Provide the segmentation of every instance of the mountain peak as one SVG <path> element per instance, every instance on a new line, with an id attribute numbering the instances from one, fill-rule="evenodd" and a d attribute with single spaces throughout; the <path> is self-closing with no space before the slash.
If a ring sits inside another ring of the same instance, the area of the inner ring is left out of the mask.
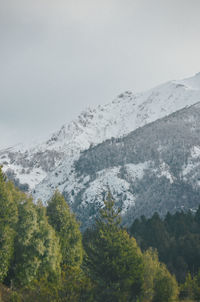
<path id="1" fill-rule="evenodd" d="M 72 169 L 74 158 L 78 158 L 81 152 L 112 138 L 119 138 L 141 127 L 164 117 L 185 107 L 188 107 L 200 101 L 200 72 L 193 77 L 180 81 L 171 81 L 151 89 L 142 93 L 134 94 L 130 91 L 126 91 L 117 97 L 111 102 L 104 105 L 100 105 L 95 108 L 89 108 L 85 110 L 74 120 L 64 125 L 57 131 L 52 134 L 48 139 L 43 142 L 25 150 L 22 148 L 18 147 L 7 150 L 1 150 L 0 163 L 4 164 L 4 171 L 9 170 L 13 170 L 17 178 L 22 184 L 28 183 L 32 191 L 36 191 L 42 199 L 46 201 L 56 187 L 62 192 L 69 177 L 67 173 Z"/>
<path id="2" fill-rule="evenodd" d="M 194 76 L 184 79 L 181 81 L 180 82 L 185 85 L 190 89 L 196 90 L 200 90 L 200 72 L 196 73 Z"/>

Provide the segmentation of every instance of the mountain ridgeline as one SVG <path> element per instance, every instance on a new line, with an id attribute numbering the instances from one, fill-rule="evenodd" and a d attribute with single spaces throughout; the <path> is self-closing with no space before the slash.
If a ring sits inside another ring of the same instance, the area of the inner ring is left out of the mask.
<path id="1" fill-rule="evenodd" d="M 129 224 L 133 219 L 142 215 L 149 217 L 156 211 L 163 216 L 169 211 L 173 213 L 181 210 L 196 209 L 200 202 L 200 191 L 199 187 L 200 173 L 200 150 L 198 147 L 200 144 L 200 103 L 187 108 L 183 109 L 157 121 L 136 130 L 122 138 L 108 140 L 101 144 L 81 153 L 80 157 L 75 163 L 75 168 L 76 178 L 79 184 L 84 183 L 85 187 L 75 197 L 75 202 L 71 205 L 83 223 L 91 217 L 91 204 L 87 202 L 86 194 L 92 191 L 94 185 L 98 182 L 99 186 L 99 195 L 96 196 L 96 202 L 91 203 L 95 209 L 93 214 L 96 215 L 98 206 L 101 206 L 100 200 L 104 198 L 105 186 L 109 187 L 122 210 L 124 214 L 124 223 Z M 69 192 L 64 191 L 66 198 L 70 199 Z M 134 202 L 126 203 L 127 197 Z M 83 198 L 86 201 L 84 207 L 82 202 Z"/>
<path id="2" fill-rule="evenodd" d="M 129 226 L 134 219 L 143 215 L 150 217 L 156 210 L 163 218 L 168 211 L 172 213 L 178 211 L 190 209 L 194 212 L 200 203 L 200 111 L 200 72 L 193 77 L 178 81 L 172 81 L 152 89 L 144 93 L 134 94 L 128 91 L 118 96 L 115 100 L 108 104 L 84 111 L 73 121 L 65 125 L 44 142 L 28 148 L 17 146 L 0 151 L 0 162 L 3 166 L 4 173 L 22 190 L 32 193 L 35 200 L 41 198 L 45 203 L 57 189 L 62 193 L 81 223 L 81 228 L 85 229 L 93 223 L 103 205 L 106 192 L 110 190 L 116 202 L 116 206 L 121 209 L 124 225 Z"/>

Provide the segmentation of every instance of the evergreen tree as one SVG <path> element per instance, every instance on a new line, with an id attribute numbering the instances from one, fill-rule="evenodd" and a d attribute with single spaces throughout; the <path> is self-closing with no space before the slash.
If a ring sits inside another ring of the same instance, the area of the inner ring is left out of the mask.
<path id="1" fill-rule="evenodd" d="M 167 214 L 164 220 L 160 219 L 156 212 L 151 218 L 147 219 L 142 218 L 134 221 L 130 229 L 130 233 L 135 237 L 143 252 L 150 247 L 154 247 L 158 250 L 159 260 L 165 263 L 171 273 L 175 274 L 178 281 L 183 283 L 187 274 L 189 271 L 192 275 L 197 274 L 200 267 L 200 231 L 199 224 L 200 210 L 197 210 L 194 216 L 191 211 L 187 212 L 178 212 L 174 214 Z"/>
<path id="2" fill-rule="evenodd" d="M 14 230 L 18 217 L 16 204 L 13 202 L 12 195 L 7 189 L 6 184 L 6 179 L 0 167 L 0 281 L 2 282 L 6 276 L 8 272 L 13 255 L 14 241 L 14 237 L 15 233 Z"/>
<path id="3" fill-rule="evenodd" d="M 186 298 L 190 299 L 194 301 L 200 301 L 200 271 L 192 278 L 190 272 L 187 276 L 184 284 L 181 285 L 181 296 L 182 298 Z"/>
<path id="4" fill-rule="evenodd" d="M 48 219 L 46 215 L 46 209 L 42 204 L 41 202 L 38 202 L 37 207 L 38 226 L 39 228 L 37 233 L 36 234 L 37 241 L 38 245 L 38 252 L 37 250 L 41 263 L 39 269 L 39 277 L 45 278 L 43 277 L 45 276 L 51 281 L 60 279 L 59 278 L 61 273 L 61 269 L 60 265 L 61 261 L 62 258 L 60 249 L 59 240 L 56 235 L 55 231 L 52 227 L 48 222 Z"/>
<path id="5" fill-rule="evenodd" d="M 30 284 L 34 280 L 46 277 L 52 279 L 59 278 L 60 272 L 60 264 L 61 258 L 59 242 L 55 232 L 49 224 L 46 215 L 45 210 L 41 204 L 36 206 L 33 202 L 31 198 L 29 198 L 23 203 L 19 205 L 19 220 L 17 226 L 17 235 L 15 245 L 14 277 L 14 281 L 17 286 L 25 286 Z"/>
<path id="6" fill-rule="evenodd" d="M 153 248 L 149 248 L 149 249 L 145 251 L 143 255 L 144 267 L 144 279 L 143 296 L 146 302 L 147 301 L 152 301 L 154 294 L 154 282 L 156 274 L 159 269 L 160 265 L 157 251 L 152 249 Z"/>
<path id="7" fill-rule="evenodd" d="M 162 302 L 176 301 L 178 294 L 178 286 L 175 278 L 170 274 L 165 265 L 159 262 L 158 255 L 157 251 L 150 248 L 143 254 L 144 262 L 144 294 L 143 294 L 145 301 Z"/>
<path id="8" fill-rule="evenodd" d="M 49 200 L 47 208 L 47 214 L 50 225 L 54 228 L 59 239 L 61 249 L 62 259 L 62 267 L 73 266 L 79 266 L 82 262 L 82 256 L 83 252 L 82 243 L 82 237 L 81 233 L 79 229 L 79 225 L 75 218 L 74 214 L 71 213 L 69 207 L 66 202 L 63 196 L 57 191 L 56 191 L 51 199 Z"/>
<path id="9" fill-rule="evenodd" d="M 95 297 L 96 301 L 114 301 L 118 302 L 129 301 L 134 301 L 142 293 L 143 277 L 143 264 L 141 252 L 134 238 L 130 238 L 127 232 L 120 228 L 120 220 L 119 211 L 114 211 L 114 202 L 109 194 L 108 199 L 105 203 L 105 207 L 100 212 L 100 218 L 96 221 L 96 225 L 94 231 L 88 231 L 85 237 L 85 245 L 86 257 L 84 262 L 84 266 L 89 277 L 93 280 L 96 285 L 96 290 Z"/>
<path id="10" fill-rule="evenodd" d="M 14 231 L 8 226 L 2 226 L 1 224 L 0 229 L 0 282 L 3 282 L 5 278 L 7 275 L 11 262 L 13 255 L 14 247 L 13 249 Z"/>
<path id="11" fill-rule="evenodd" d="M 171 275 L 167 269 L 166 268 L 164 264 L 161 264 L 158 271 L 157 271 L 154 282 L 154 296 L 152 301 L 155 302 L 170 302 L 177 301 L 178 295 L 178 286 L 175 277 Z"/>
<path id="12" fill-rule="evenodd" d="M 17 222 L 17 207 L 13 200 L 12 195 L 12 193 L 7 188 L 6 182 L 6 178 L 1 169 L 1 166 L 0 169 L 0 224 L 3 225 L 8 225 L 12 228 L 14 227 L 16 222 Z"/>
<path id="13" fill-rule="evenodd" d="M 32 281 L 37 277 L 37 272 L 41 262 L 38 256 L 37 251 L 38 243 L 35 235 L 38 231 L 37 214 L 35 206 L 32 201 L 33 200 L 28 199 L 25 203 L 19 205 L 19 220 L 17 226 L 17 235 L 15 245 L 15 250 L 14 273 L 14 278 L 15 284 L 24 286 L 28 284 Z"/>
<path id="14" fill-rule="evenodd" d="M 181 284 L 180 287 L 180 298 L 184 299 L 188 298 L 186 299 L 193 299 L 194 297 L 194 279 L 193 281 L 192 277 L 190 273 L 188 273 L 185 280 L 184 284 Z"/>

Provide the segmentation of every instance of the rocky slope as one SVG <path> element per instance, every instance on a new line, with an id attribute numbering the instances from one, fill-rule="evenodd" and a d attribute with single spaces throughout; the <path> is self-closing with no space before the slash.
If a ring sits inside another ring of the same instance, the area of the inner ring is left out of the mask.
<path id="1" fill-rule="evenodd" d="M 169 82 L 143 93 L 137 94 L 126 92 L 116 98 L 113 102 L 81 113 L 77 119 L 65 125 L 45 142 L 26 149 L 17 146 L 0 151 L 0 162 L 6 172 L 22 189 L 31 191 L 36 198 L 41 197 L 45 202 L 57 187 L 64 194 L 74 210 L 78 213 L 81 220 L 92 218 L 98 208 L 102 203 L 102 194 L 109 186 L 115 197 L 122 196 L 117 199 L 121 204 L 123 215 L 127 214 L 127 209 L 131 209 L 131 215 L 139 215 L 145 212 L 146 207 L 142 206 L 143 198 L 141 194 L 141 201 L 130 189 L 130 184 L 136 180 L 142 184 L 146 176 L 146 171 L 150 170 L 152 175 L 149 179 L 166 179 L 169 184 L 173 184 L 175 180 L 179 179 L 177 173 L 182 173 L 182 180 L 194 188 L 198 183 L 196 173 L 192 177 L 196 180 L 191 184 L 191 177 L 185 177 L 195 168 L 187 165 L 183 171 L 183 164 L 180 168 L 182 172 L 171 172 L 171 165 L 165 158 L 160 161 L 159 156 L 165 151 L 167 155 L 174 153 L 173 158 L 179 157 L 179 150 L 184 149 L 188 157 L 195 158 L 198 163 L 198 156 L 193 154 L 199 153 L 198 140 L 188 150 L 184 143 L 188 136 L 197 135 L 195 125 L 198 125 L 199 105 L 189 107 L 200 101 L 200 73 L 193 77 L 185 80 Z M 176 140 L 175 134 L 180 125 L 184 128 L 185 132 L 177 132 L 184 137 L 182 144 L 176 149 L 169 139 L 165 145 L 164 141 L 170 132 L 171 138 L 175 145 Z M 134 159 L 135 150 L 139 150 L 136 157 L 150 150 L 158 155 L 155 160 L 149 155 L 139 160 Z M 116 145 L 120 147 L 121 160 L 116 159 Z M 165 116 L 171 121 L 175 111 L 175 118 L 170 127 L 166 122 Z M 186 131 L 186 125 L 190 119 L 190 132 Z M 137 135 L 137 140 L 129 141 L 130 137 Z M 114 149 L 104 148 L 102 146 L 113 146 Z M 132 161 L 128 160 L 129 154 L 132 154 Z M 160 141 L 162 137 L 162 144 L 157 142 L 158 136 Z M 126 141 L 126 149 L 121 148 Z M 141 209 L 136 211 L 136 204 Z M 148 128 L 151 133 L 145 134 Z M 143 187 L 144 193 L 149 190 Z M 101 150 L 96 156 L 96 150 Z M 197 112 L 197 116 L 190 112 Z M 159 162 L 157 167 L 154 161 Z M 174 123 L 178 117 L 178 123 Z M 138 146 L 138 140 L 142 146 Z M 155 145 L 157 149 L 151 149 Z M 182 117 L 189 115 L 186 119 Z M 152 205 L 152 210 L 156 208 Z M 124 173 L 123 177 L 119 176 Z"/>
<path id="2" fill-rule="evenodd" d="M 168 116 L 140 128 L 121 138 L 108 140 L 101 144 L 83 152 L 79 158 L 74 164 L 74 168 L 69 175 L 69 180 L 63 189 L 64 194 L 67 200 L 70 201 L 73 209 L 78 215 L 79 219 L 84 222 L 84 226 L 93 220 L 102 204 L 106 191 L 109 189 L 117 202 L 122 211 L 124 223 L 128 225 L 133 219 L 142 215 L 149 217 L 156 211 L 162 216 L 166 215 L 168 211 L 175 212 L 178 210 L 196 210 L 200 202 L 200 103 L 187 108 L 183 109 Z"/>

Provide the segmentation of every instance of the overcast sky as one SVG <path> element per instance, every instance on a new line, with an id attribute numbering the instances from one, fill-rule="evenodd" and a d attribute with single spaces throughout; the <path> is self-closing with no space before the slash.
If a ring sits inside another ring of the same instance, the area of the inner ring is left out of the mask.
<path id="1" fill-rule="evenodd" d="M 200 71 L 200 0 L 16 0 L 0 0 L 0 149 L 18 142 L 44 137 L 75 117 L 86 107 L 107 103 L 120 93 L 126 90 L 137 92 L 147 89 L 169 80 L 187 77 Z"/>

